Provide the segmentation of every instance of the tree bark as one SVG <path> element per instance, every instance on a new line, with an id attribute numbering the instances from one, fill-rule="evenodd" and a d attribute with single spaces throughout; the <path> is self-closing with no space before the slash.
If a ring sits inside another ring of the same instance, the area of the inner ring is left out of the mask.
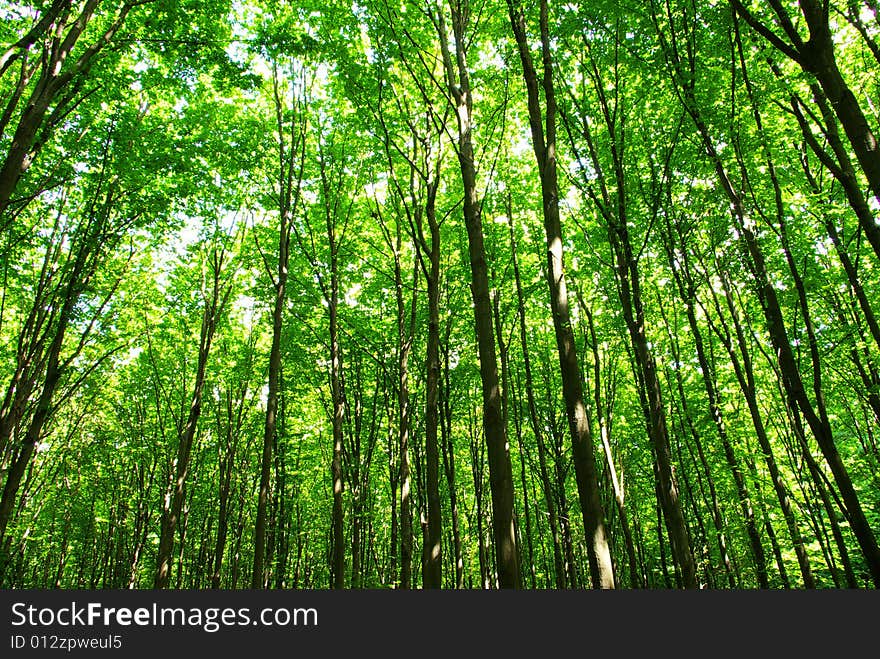
<path id="1" fill-rule="evenodd" d="M 196 371 L 189 411 L 185 422 L 178 435 L 178 447 L 171 481 L 165 494 L 154 584 L 155 589 L 164 589 L 169 585 L 174 538 L 182 510 L 185 484 L 189 468 L 191 450 L 195 437 L 202 406 L 202 394 L 205 382 L 208 359 L 219 316 L 223 311 L 231 291 L 231 286 L 227 286 L 224 292 L 221 281 L 224 253 L 215 249 L 211 256 L 212 277 L 210 298 L 205 297 L 203 311 Z"/>
<path id="2" fill-rule="evenodd" d="M 523 12 L 520 6 L 508 0 L 509 13 L 518 48 L 528 95 L 528 106 L 532 143 L 541 179 L 542 203 L 547 250 L 546 280 L 548 285 L 562 381 L 563 396 L 572 444 L 577 485 L 587 543 L 587 549 L 593 588 L 614 589 L 614 575 L 605 524 L 605 515 L 600 494 L 593 443 L 582 387 L 582 375 L 572 328 L 564 264 L 563 240 L 558 201 L 559 196 L 556 157 L 556 102 L 553 81 L 553 69 L 546 0 L 540 2 L 540 24 L 545 114 L 543 118 L 540 107 L 538 75 L 531 57 Z"/>
<path id="3" fill-rule="evenodd" d="M 425 429 L 427 507 L 427 531 L 424 549 L 423 586 L 429 589 L 442 587 L 442 529 L 439 481 L 439 398 L 441 369 L 440 352 L 440 226 L 437 219 L 435 202 L 437 187 L 436 183 L 429 186 L 425 213 L 430 233 L 429 265 L 427 274 L 428 310 L 428 330 L 426 354 L 426 406 Z"/>
<path id="4" fill-rule="evenodd" d="M 442 12 L 437 15 L 438 30 L 450 96 L 456 107 L 458 122 L 457 152 L 464 191 L 464 215 L 468 240 L 468 252 L 471 271 L 471 292 L 473 301 L 482 388 L 483 412 L 483 428 L 488 455 L 496 560 L 499 580 L 501 588 L 520 588 L 521 584 L 514 518 L 514 493 L 511 461 L 509 456 L 501 406 L 501 394 L 495 346 L 489 282 L 483 233 L 481 203 L 478 195 L 475 156 L 472 138 L 472 101 L 469 74 L 466 61 L 466 43 L 461 5 L 451 4 L 455 65 L 452 61 Z"/>
<path id="5" fill-rule="evenodd" d="M 286 126 L 284 118 L 284 107 L 277 64 L 273 64 L 273 88 L 275 105 L 279 168 L 277 181 L 279 198 L 278 261 L 275 275 L 270 274 L 273 292 L 272 335 L 268 369 L 268 386 L 261 457 L 257 512 L 254 531 L 254 551 L 251 587 L 255 589 L 266 587 L 265 563 L 267 522 L 273 446 L 277 430 L 279 397 L 282 366 L 281 345 L 289 268 L 291 227 L 300 198 L 300 186 L 303 170 L 305 141 L 302 111 L 294 111 L 294 120 L 301 124 Z M 298 175 L 295 165 L 298 155 L 299 159 Z"/>
<path id="6" fill-rule="evenodd" d="M 563 560 L 557 508 L 555 502 L 547 462 L 547 450 L 535 399 L 534 385 L 526 324 L 525 302 L 517 252 L 517 244 L 513 230 L 512 207 L 508 204 L 508 223 L 510 235 L 513 269 L 517 295 L 519 332 L 525 381 L 526 396 L 531 427 L 536 440 L 541 480 L 553 547 L 555 586 L 559 589 L 565 588 L 565 568 Z"/>

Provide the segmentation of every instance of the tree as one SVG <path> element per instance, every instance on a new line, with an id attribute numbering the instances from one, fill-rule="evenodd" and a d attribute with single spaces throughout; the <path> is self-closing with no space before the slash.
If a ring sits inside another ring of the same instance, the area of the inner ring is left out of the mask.
<path id="1" fill-rule="evenodd" d="M 49 0 L 0 7 L 0 166 L 5 187 L 0 234 L 0 584 L 9 588 L 428 588 L 875 588 L 878 583 L 880 333 L 874 304 L 880 285 L 873 171 L 875 123 L 867 99 L 880 74 L 875 2 L 697 3 L 690 0 L 572 4 L 406 0 L 285 4 L 274 0 L 117 2 Z"/>
<path id="2" fill-rule="evenodd" d="M 540 175 L 548 261 L 546 270 L 558 350 L 566 412 L 574 453 L 574 459 L 593 584 L 597 588 L 614 588 L 614 578 L 604 521 L 605 517 L 600 495 L 593 444 L 581 382 L 582 376 L 570 318 L 563 253 L 563 239 L 558 205 L 559 193 L 556 166 L 556 101 L 553 80 L 554 74 L 550 41 L 547 3 L 543 0 L 540 4 L 540 26 L 544 97 L 546 106 L 545 117 L 541 113 L 538 86 L 539 82 L 528 45 L 524 14 L 520 6 L 508 1 L 511 23 L 516 39 L 528 95 L 529 119 L 533 146 Z"/>
<path id="3" fill-rule="evenodd" d="M 203 309 L 199 339 L 197 364 L 191 400 L 184 424 L 179 428 L 177 453 L 174 463 L 173 477 L 167 488 L 162 514 L 161 534 L 158 551 L 155 588 L 167 588 L 169 584 L 174 537 L 182 509 L 186 479 L 189 468 L 191 451 L 201 413 L 203 391 L 205 386 L 207 363 L 218 322 L 226 306 L 232 290 L 232 284 L 221 281 L 226 253 L 223 248 L 214 247 L 209 257 L 210 279 L 202 282 Z"/>

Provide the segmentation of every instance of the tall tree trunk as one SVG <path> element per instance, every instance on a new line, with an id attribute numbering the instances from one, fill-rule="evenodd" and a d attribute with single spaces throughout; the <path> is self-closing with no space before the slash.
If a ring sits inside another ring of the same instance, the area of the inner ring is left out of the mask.
<path id="1" fill-rule="evenodd" d="M 178 447 L 172 477 L 165 494 L 154 582 L 154 589 L 163 589 L 169 586 L 174 539 L 183 503 L 185 484 L 189 468 L 190 456 L 202 405 L 202 394 L 205 382 L 207 363 L 219 316 L 223 311 L 232 289 L 231 285 L 224 288 L 221 281 L 224 252 L 215 248 L 211 256 L 212 277 L 210 298 L 205 296 L 200 335 L 196 373 L 189 411 L 185 422 L 178 435 Z"/>
<path id="2" fill-rule="evenodd" d="M 398 491 L 400 471 L 397 456 L 398 441 L 394 434 L 394 430 L 396 426 L 394 408 L 389 391 L 392 387 L 386 382 L 384 396 L 384 404 L 387 421 L 387 434 L 386 441 L 390 510 L 389 557 L 388 582 L 393 587 L 397 587 L 398 581 L 398 566 L 399 538 Z M 389 373 L 385 372 L 384 377 L 388 378 Z"/>
<path id="3" fill-rule="evenodd" d="M 508 196 L 508 218 L 513 266 L 517 295 L 519 331 L 525 381 L 525 386 L 528 409 L 532 430 L 536 440 L 541 480 L 553 546 L 555 584 L 558 589 L 565 589 L 565 569 L 563 560 L 557 508 L 555 502 L 547 462 L 547 454 L 542 426 L 537 409 L 526 325 L 525 302 L 517 252 L 517 245 L 513 228 L 512 205 Z"/>
<path id="4" fill-rule="evenodd" d="M 285 108 L 277 64 L 273 64 L 273 82 L 279 166 L 277 183 L 279 196 L 278 261 L 275 275 L 269 272 L 274 296 L 272 316 L 272 340 L 269 358 L 266 408 L 260 466 L 260 474 L 257 512 L 254 531 L 254 555 L 251 587 L 255 589 L 266 587 L 265 561 L 268 506 L 270 497 L 270 479 L 273 460 L 272 451 L 276 435 L 282 365 L 281 344 L 289 267 L 291 227 L 300 199 L 300 185 L 303 173 L 305 145 L 304 124 L 301 107 L 297 107 L 297 98 L 292 98 L 294 109 L 290 125 L 286 124 L 284 116 Z"/>
<path id="5" fill-rule="evenodd" d="M 397 398 L 398 453 L 400 464 L 400 567 L 400 589 L 411 589 L 412 572 L 413 540 L 411 500 L 410 448 L 409 447 L 410 433 L 409 357 L 412 346 L 412 332 L 408 330 L 400 258 L 402 240 L 400 228 L 398 223 L 396 244 L 394 248 L 395 296 L 397 304 L 397 332 L 398 336 L 397 355 Z"/>
<path id="6" fill-rule="evenodd" d="M 449 353 L 450 336 L 452 324 L 451 319 L 446 324 L 445 337 L 441 346 L 441 350 L 443 357 L 443 379 L 439 394 L 440 398 L 440 414 L 442 447 L 444 470 L 448 486 L 453 542 L 452 540 L 455 565 L 455 589 L 462 589 L 464 585 L 464 569 L 457 494 L 455 475 L 455 459 L 453 439 Z"/>
<path id="7" fill-rule="evenodd" d="M 330 255 L 330 273 L 329 292 L 326 296 L 329 318 L 330 359 L 331 364 L 330 381 L 332 404 L 332 421 L 333 449 L 331 463 L 332 497 L 332 556 L 331 571 L 333 588 L 340 589 L 345 588 L 345 554 L 343 492 L 344 486 L 343 463 L 343 435 L 346 403 L 343 382 L 342 354 L 339 339 L 338 312 L 339 291 L 338 254 L 339 245 L 337 240 L 334 214 L 330 210 L 331 201 L 329 195 L 325 195 L 328 246 Z M 324 165 L 322 161 L 322 177 L 324 174 Z"/>
<path id="8" fill-rule="evenodd" d="M 266 587 L 264 565 L 266 550 L 266 541 L 267 519 L 272 458 L 272 449 L 276 432 L 280 375 L 282 367 L 281 344 L 287 273 L 288 249 L 286 224 L 283 220 L 280 228 L 278 277 L 274 286 L 275 298 L 272 317 L 272 342 L 270 351 L 268 385 L 261 460 L 257 513 L 254 534 L 254 555 L 251 587 L 256 589 Z"/>
<path id="9" fill-rule="evenodd" d="M 614 588 L 614 576 L 605 524 L 605 516 L 600 493 L 593 444 L 582 387 L 582 375 L 573 334 L 564 266 L 563 241 L 558 201 L 559 195 L 556 161 L 556 107 L 547 0 L 540 1 L 540 24 L 545 116 L 541 113 L 538 76 L 530 53 L 524 15 L 520 5 L 508 0 L 509 13 L 518 48 L 528 95 L 528 105 L 532 142 L 541 180 L 543 214 L 547 249 L 547 278 L 562 381 L 563 396 L 572 444 L 576 479 L 581 507 L 593 588 Z"/>
<path id="10" fill-rule="evenodd" d="M 455 64 L 452 59 L 442 11 L 437 13 L 436 19 L 448 89 L 457 111 L 458 127 L 457 153 L 464 190 L 464 216 L 468 241 L 468 251 L 471 270 L 471 292 L 473 300 L 482 389 L 483 411 L 483 425 L 489 465 L 496 561 L 501 588 L 519 588 L 521 584 L 514 518 L 514 495 L 512 469 L 501 407 L 501 394 L 495 345 L 488 273 L 483 233 L 481 203 L 478 195 L 475 154 L 472 139 L 472 101 L 469 72 L 466 57 L 465 18 L 462 12 L 463 4 L 450 3 L 455 51 Z"/>
<path id="11" fill-rule="evenodd" d="M 442 587 L 442 530 L 439 482 L 439 399 L 441 370 L 440 351 L 440 227 L 437 219 L 435 203 L 437 184 L 429 186 L 426 208 L 426 216 L 430 232 L 430 250 L 428 256 L 429 265 L 427 274 L 428 310 L 428 330 L 426 360 L 427 379 L 426 384 L 426 406 L 425 429 L 427 508 L 427 531 L 424 548 L 423 586 L 429 589 Z"/>

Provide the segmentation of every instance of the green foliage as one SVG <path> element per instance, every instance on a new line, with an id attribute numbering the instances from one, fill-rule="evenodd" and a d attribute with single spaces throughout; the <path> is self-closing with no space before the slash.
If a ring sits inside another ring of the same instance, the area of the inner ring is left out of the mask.
<path id="1" fill-rule="evenodd" d="M 332 582 L 332 414 L 329 315 L 338 318 L 342 376 L 345 584 L 386 589 L 400 585 L 402 523 L 413 525 L 412 582 L 419 586 L 429 497 L 427 476 L 428 198 L 435 183 L 440 247 L 440 485 L 444 587 L 456 587 L 459 546 L 461 587 L 494 586 L 492 515 L 453 98 L 443 68 L 438 20 L 453 20 L 446 3 L 155 2 L 135 5 L 106 48 L 51 105 L 31 161 L 3 214 L 0 241 L 0 485 L 8 481 L 32 426 L 39 436 L 0 538 L 0 583 L 7 587 L 144 588 L 152 586 L 165 495 L 190 407 L 214 250 L 225 250 L 222 284 L 231 288 L 211 346 L 169 583 L 189 588 L 250 586 L 279 248 L 290 248 L 281 337 L 282 376 L 269 491 L 266 570 L 271 587 L 328 587 Z M 676 587 L 679 576 L 660 507 L 646 383 L 633 345 L 633 310 L 624 299 L 636 279 L 642 307 L 637 321 L 656 367 L 681 504 L 701 586 L 755 588 L 761 583 L 751 534 L 758 533 L 771 588 L 799 587 L 806 579 L 795 548 L 799 534 L 817 587 L 876 587 L 869 549 L 852 524 L 852 508 L 779 359 L 779 331 L 790 347 L 806 400 L 826 422 L 871 531 L 879 533 L 880 342 L 872 326 L 880 284 L 878 258 L 834 169 L 849 157 L 858 190 L 870 189 L 838 118 L 821 113 L 811 76 L 779 54 L 726 3 L 650 2 L 637 7 L 610 1 L 548 7 L 559 115 L 556 149 L 569 300 L 618 587 Z M 590 575 L 545 272 L 547 261 L 539 172 L 532 149 L 525 89 L 506 3 L 471 5 L 466 27 L 479 193 L 498 334 L 523 583 L 530 587 L 589 586 Z M 862 34 L 846 3 L 837 2 L 831 26 L 842 77 L 866 109 L 878 86 L 873 26 Z M 15 100 L 19 59 L 0 76 L 0 112 L 6 112 L 0 154 L 5 159 L 26 103 Z M 10 48 L 52 3 L 0 7 L 0 43 Z M 69 57 L 81 55 L 114 21 L 114 8 L 103 3 Z M 56 337 L 60 366 L 45 422 L 35 426 Z M 401 520 L 401 425 L 407 430 L 411 519 Z M 779 301 L 781 331 L 771 324 L 763 275 Z M 810 146 L 791 104 L 794 95 L 821 150 Z M 524 7 L 529 33 L 538 35 L 539 7 Z M 745 3 L 766 24 L 781 29 L 761 3 Z M 633 250 L 631 263 L 616 245 L 624 227 Z M 529 354 L 535 406 L 528 401 L 524 352 Z M 512 235 L 525 299 L 518 303 Z M 560 576 L 553 550 L 574 563 Z M 41 36 L 27 54 L 36 63 L 46 42 Z M 291 233 L 285 245 L 280 214 L 287 208 Z M 843 153 L 832 149 L 833 132 L 843 135 Z M 18 90 L 26 100 L 37 79 Z M 528 44 L 539 63 L 540 43 Z"/>

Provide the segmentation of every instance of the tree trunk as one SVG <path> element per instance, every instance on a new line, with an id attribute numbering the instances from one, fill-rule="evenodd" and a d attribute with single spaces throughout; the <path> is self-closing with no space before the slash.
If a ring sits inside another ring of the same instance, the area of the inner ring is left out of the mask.
<path id="1" fill-rule="evenodd" d="M 429 188 L 426 209 L 426 213 L 430 234 L 429 266 L 427 275 L 428 309 L 429 315 L 426 360 L 427 379 L 426 384 L 426 407 L 425 430 L 427 510 L 427 531 L 424 548 L 423 586 L 429 589 L 442 587 L 442 535 L 441 506 L 439 486 L 439 442 L 438 438 L 440 377 L 441 373 L 440 350 L 440 228 L 437 220 L 435 202 L 437 185 Z"/>
<path id="2" fill-rule="evenodd" d="M 696 286 L 691 271 L 688 252 L 679 228 L 678 251 L 673 248 L 672 227 L 668 227 L 667 256 L 681 297 L 684 303 L 689 328 L 693 339 L 711 417 L 727 463 L 736 485 L 741 511 L 745 522 L 758 584 L 759 588 L 765 589 L 769 587 L 765 552 L 762 545 L 750 495 L 740 464 L 728 435 L 722 411 L 722 403 L 714 375 L 715 370 L 710 364 L 707 354 L 702 333 L 697 322 L 696 311 Z"/>
<path id="3" fill-rule="evenodd" d="M 453 541 L 453 549 L 455 564 L 455 588 L 461 590 L 464 586 L 464 572 L 461 533 L 459 523 L 459 514 L 455 475 L 455 458 L 453 441 L 450 372 L 449 357 L 449 335 L 452 328 L 451 319 L 446 325 L 446 335 L 441 348 L 443 355 L 443 385 L 440 390 L 441 431 L 444 467 L 449 493 Z"/>
<path id="4" fill-rule="evenodd" d="M 547 510 L 553 548 L 554 564 L 554 575 L 556 588 L 561 589 L 565 588 L 565 570 L 562 552 L 557 509 L 554 498 L 547 462 L 547 451 L 535 400 L 534 386 L 526 325 L 525 302 L 517 253 L 517 246 L 513 228 L 512 209 L 508 199 L 508 223 L 510 235 L 513 268 L 517 294 L 519 330 L 525 382 L 525 386 L 529 416 L 533 433 L 536 439 L 542 489 Z"/>
<path id="5" fill-rule="evenodd" d="M 273 86 L 275 106 L 279 169 L 278 174 L 279 199 L 278 262 L 275 276 L 269 273 L 274 294 L 272 318 L 272 340 L 269 358 L 267 395 L 261 459 L 257 514 L 255 523 L 253 568 L 251 587 L 255 589 L 266 587 L 265 561 L 268 506 L 271 471 L 273 462 L 272 449 L 275 442 L 282 367 L 281 346 L 289 266 L 291 227 L 300 198 L 300 184 L 303 172 L 305 142 L 301 112 L 295 110 L 289 126 L 284 123 L 284 104 L 281 94 L 281 84 L 277 64 L 273 64 Z M 294 165 L 299 157 L 298 175 Z"/>
<path id="6" fill-rule="evenodd" d="M 154 589 L 164 589 L 169 585 L 174 538 L 183 503 L 185 484 L 189 468 L 191 451 L 201 411 L 202 395 L 205 382 L 207 363 L 218 319 L 224 308 L 231 290 L 229 285 L 224 292 L 221 281 L 224 253 L 215 249 L 211 255 L 212 276 L 210 300 L 207 296 L 204 300 L 197 365 L 190 406 L 186 421 L 178 435 L 178 446 L 172 481 L 166 490 L 161 522 L 161 528 L 154 582 Z"/>
<path id="7" fill-rule="evenodd" d="M 501 407 L 501 394 L 495 346 L 487 264 L 484 243 L 480 200 L 478 196 L 474 148 L 472 140 L 472 102 L 469 74 L 466 61 L 466 43 L 461 5 L 451 4 L 455 66 L 451 58 L 442 12 L 438 14 L 438 29 L 449 93 L 457 108 L 458 128 L 457 152 L 464 191 L 464 215 L 468 240 L 468 250 L 471 273 L 471 285 L 482 388 L 483 412 L 483 426 L 488 455 L 496 561 L 501 588 L 517 588 L 521 587 L 518 550 L 515 530 L 513 477 Z"/>
<path id="8" fill-rule="evenodd" d="M 559 195 L 556 160 L 556 102 L 553 81 L 553 69 L 546 0 L 540 2 L 540 22 L 545 118 L 541 115 L 538 75 L 531 57 L 523 12 L 512 0 L 508 0 L 510 19 L 516 39 L 528 95 L 529 120 L 533 145 L 541 180 L 543 214 L 547 249 L 547 278 L 562 381 L 563 396 L 572 444 L 576 479 L 581 507 L 593 588 L 614 589 L 614 577 L 598 480 L 593 444 L 582 387 L 582 375 L 573 334 L 564 266 L 563 241 L 558 202 Z"/>

